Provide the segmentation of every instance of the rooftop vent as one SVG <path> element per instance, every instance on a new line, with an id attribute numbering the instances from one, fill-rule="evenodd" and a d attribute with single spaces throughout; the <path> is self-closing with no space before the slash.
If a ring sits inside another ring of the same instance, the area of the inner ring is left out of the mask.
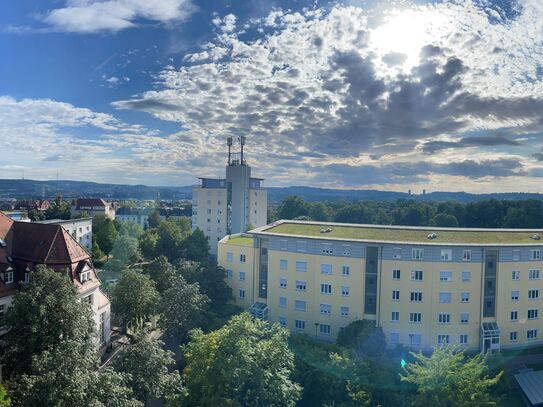
<path id="1" fill-rule="evenodd" d="M 328 233 L 332 232 L 332 229 L 330 228 L 324 228 L 320 230 L 320 233 Z"/>
<path id="2" fill-rule="evenodd" d="M 541 240 L 541 236 L 539 234 L 535 234 L 531 236 L 531 239 L 534 240 Z"/>
<path id="3" fill-rule="evenodd" d="M 436 239 L 439 236 L 435 233 L 431 233 L 427 235 L 427 239 L 432 240 Z"/>

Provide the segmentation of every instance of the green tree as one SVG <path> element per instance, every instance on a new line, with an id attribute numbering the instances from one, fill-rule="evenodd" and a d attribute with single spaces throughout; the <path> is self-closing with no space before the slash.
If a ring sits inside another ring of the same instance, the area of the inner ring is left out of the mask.
<path id="1" fill-rule="evenodd" d="M 93 233 L 95 237 L 96 241 L 103 252 L 107 255 L 109 261 L 109 255 L 112 250 L 118 234 L 118 232 L 112 219 L 105 215 L 98 215 L 93 218 Z"/>
<path id="2" fill-rule="evenodd" d="M 188 283 L 198 283 L 200 291 L 208 297 L 211 301 L 211 308 L 216 312 L 221 312 L 229 299 L 228 292 L 228 287 L 225 281 L 226 274 L 226 270 L 218 265 L 215 261 L 208 260 L 207 262 L 201 263 L 190 261 L 181 261 L 179 268 L 179 273 L 185 278 Z"/>
<path id="3" fill-rule="evenodd" d="M 144 232 L 143 228 L 138 224 L 132 221 L 128 221 L 126 222 L 122 222 L 119 228 L 119 235 L 124 236 L 128 236 L 133 238 L 136 239 L 140 238 L 143 234 Z"/>
<path id="4" fill-rule="evenodd" d="M 209 299 L 205 295 L 200 293 L 198 284 L 188 284 L 182 276 L 177 276 L 170 288 L 163 292 L 158 308 L 160 315 L 159 325 L 168 336 L 178 339 L 184 339 L 189 330 L 199 325 L 202 321 L 203 314 L 206 309 Z"/>
<path id="5" fill-rule="evenodd" d="M 45 212 L 45 219 L 70 219 L 70 204 L 67 202 L 62 200 L 62 195 L 58 194 L 53 202 L 51 202 L 49 208 Z"/>
<path id="6" fill-rule="evenodd" d="M 194 330 L 191 334 L 191 342 L 184 347 L 186 362 L 184 377 L 188 393 L 186 400 L 188 404 L 207 407 L 216 406 L 294 406 L 301 395 L 300 386 L 292 381 L 290 377 L 294 366 L 294 356 L 287 346 L 288 331 L 275 324 L 271 326 L 244 313 L 233 317 L 230 322 L 218 330 L 205 334 L 200 330 Z"/>
<path id="7" fill-rule="evenodd" d="M 157 291 L 161 294 L 169 288 L 173 286 L 176 278 L 176 273 L 174 268 L 172 264 L 168 260 L 165 256 L 159 256 L 149 263 L 146 267 L 146 271 L 150 277 L 155 283 Z"/>
<path id="8" fill-rule="evenodd" d="M 11 403 L 11 401 L 5 388 L 0 384 L 0 407 L 9 407 Z"/>
<path id="9" fill-rule="evenodd" d="M 441 348 L 436 348 L 431 356 L 427 357 L 420 353 L 411 353 L 416 362 L 407 364 L 406 369 L 407 373 L 402 375 L 401 380 L 415 385 L 418 392 L 414 401 L 414 406 L 435 407 L 453 407 L 488 406 L 495 405 L 495 401 L 489 389 L 499 382 L 503 372 L 498 373 L 494 378 L 489 375 L 485 356 L 481 354 L 471 357 L 466 357 L 463 352 L 459 352 L 455 347 L 446 346 Z"/>
<path id="10" fill-rule="evenodd" d="M 32 221 L 40 221 L 45 219 L 45 215 L 43 212 L 33 209 L 28 212 L 28 218 Z"/>
<path id="11" fill-rule="evenodd" d="M 112 296 L 111 300 L 113 312 L 120 317 L 125 328 L 131 323 L 143 318 L 144 319 L 154 313 L 160 297 L 155 287 L 155 283 L 147 276 L 137 271 L 128 269 L 123 271 L 122 276 L 112 290 Z"/>
<path id="12" fill-rule="evenodd" d="M 158 232 L 154 229 L 147 229 L 144 233 L 140 238 L 139 243 L 140 249 L 143 256 L 148 259 L 154 258 L 156 256 L 158 237 Z"/>
<path id="13" fill-rule="evenodd" d="M 56 272 L 43 266 L 38 266 L 33 274 L 31 282 L 22 286 L 14 297 L 13 306 L 9 308 L 4 321 L 8 331 L 5 337 L 5 347 L 2 353 L 2 362 L 8 375 L 18 375 L 30 372 L 33 357 L 47 350 L 55 349 L 63 342 L 71 341 L 79 345 L 78 351 L 80 355 L 94 354 L 95 327 L 91 311 L 88 306 L 78 300 L 77 290 L 70 280 L 67 272 Z"/>
<path id="14" fill-rule="evenodd" d="M 321 202 L 315 202 L 317 203 L 310 204 L 309 208 L 308 215 L 311 220 L 327 222 L 332 220 L 332 213 L 330 208 L 325 204 Z"/>
<path id="15" fill-rule="evenodd" d="M 135 343 L 129 346 L 115 362 L 114 366 L 116 371 L 127 374 L 130 378 L 128 383 L 132 389 L 137 399 L 143 402 L 147 402 L 151 398 L 160 398 L 166 396 L 171 396 L 172 390 L 180 390 L 180 376 L 177 370 L 169 373 L 169 368 L 174 365 L 173 353 L 169 351 L 162 349 L 163 342 L 155 340 L 145 335 L 141 335 L 135 339 Z"/>
<path id="16" fill-rule="evenodd" d="M 362 223 L 364 224 L 371 223 L 371 212 L 369 212 L 361 202 L 357 204 L 348 204 L 338 209 L 335 215 L 335 221 L 343 223 Z"/>
<path id="17" fill-rule="evenodd" d="M 156 246 L 156 254 L 166 256 L 171 261 L 179 259 L 182 254 L 182 246 L 184 241 L 188 236 L 190 232 L 190 226 L 188 230 L 183 223 L 169 220 L 160 223 L 157 230 L 158 238 Z"/>
<path id="18" fill-rule="evenodd" d="M 183 253 L 183 257 L 190 260 L 201 262 L 205 261 L 209 259 L 209 252 L 210 248 L 208 239 L 201 230 L 197 228 L 185 239 L 182 245 Z"/>
<path id="19" fill-rule="evenodd" d="M 289 196 L 283 200 L 281 204 L 277 209 L 277 217 L 280 219 L 293 219 L 302 216 L 307 216 L 309 208 L 307 203 L 304 200 L 297 196 Z"/>
<path id="20" fill-rule="evenodd" d="M 150 213 L 148 217 L 147 222 L 149 228 L 158 228 L 158 227 L 161 222 L 160 211 L 157 209 Z"/>
<path id="21" fill-rule="evenodd" d="M 381 327 L 375 327 L 375 321 L 367 320 L 358 320 L 351 323 L 339 331 L 337 339 L 337 344 L 352 350 L 359 356 L 367 356 L 374 357 L 382 355 L 385 352 L 386 346 L 385 336 Z"/>
<path id="22" fill-rule="evenodd" d="M 135 238 L 124 234 L 120 234 L 115 241 L 111 253 L 114 259 L 118 260 L 123 266 L 129 264 L 134 263 L 140 260 L 141 256 L 139 250 L 138 240 Z"/>
<path id="23" fill-rule="evenodd" d="M 432 226 L 443 227 L 458 227 L 459 225 L 457 218 L 453 215 L 451 214 L 439 213 L 433 217 L 431 223 Z"/>
<path id="24" fill-rule="evenodd" d="M 103 264 L 102 261 L 103 257 L 105 256 L 103 252 L 100 248 L 95 238 L 93 236 L 92 253 L 92 259 L 95 266 L 100 266 Z"/>

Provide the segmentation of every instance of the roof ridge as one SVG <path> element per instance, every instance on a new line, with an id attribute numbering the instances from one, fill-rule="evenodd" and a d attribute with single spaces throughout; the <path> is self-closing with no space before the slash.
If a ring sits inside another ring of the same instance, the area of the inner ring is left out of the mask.
<path id="1" fill-rule="evenodd" d="M 55 245 L 56 239 L 58 235 L 59 225 L 54 225 L 56 228 L 55 234 L 52 239 L 51 242 L 51 243 L 48 249 L 44 260 L 46 261 L 48 260 L 51 253 L 51 250 L 54 245 Z"/>

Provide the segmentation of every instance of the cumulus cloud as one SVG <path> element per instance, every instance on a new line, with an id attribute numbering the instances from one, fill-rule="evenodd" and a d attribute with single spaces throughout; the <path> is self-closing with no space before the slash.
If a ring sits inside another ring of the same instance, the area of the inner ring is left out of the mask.
<path id="1" fill-rule="evenodd" d="M 66 0 L 64 7 L 54 9 L 46 13 L 42 19 L 53 31 L 80 33 L 117 32 L 137 25 L 139 20 L 146 20 L 167 23 L 177 22 L 185 20 L 194 12 L 195 8 L 190 0 Z"/>

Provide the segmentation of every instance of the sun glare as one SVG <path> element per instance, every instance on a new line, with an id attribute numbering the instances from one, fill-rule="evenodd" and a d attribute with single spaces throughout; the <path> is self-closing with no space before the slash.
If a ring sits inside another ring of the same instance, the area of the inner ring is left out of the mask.
<path id="1" fill-rule="evenodd" d="M 384 19 L 383 24 L 377 27 L 371 32 L 370 43 L 373 49 L 381 56 L 391 53 L 399 53 L 406 56 L 401 66 L 405 69 L 409 69 L 418 64 L 419 58 L 419 54 L 422 47 L 435 41 L 444 17 L 440 14 L 434 11 L 424 10 L 409 10 L 396 11 L 389 13 Z"/>

